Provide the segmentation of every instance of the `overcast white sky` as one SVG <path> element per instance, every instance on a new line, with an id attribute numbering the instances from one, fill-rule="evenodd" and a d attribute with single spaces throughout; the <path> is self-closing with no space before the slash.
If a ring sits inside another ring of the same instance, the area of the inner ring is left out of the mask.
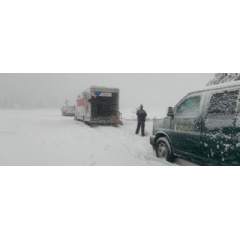
<path id="1" fill-rule="evenodd" d="M 44 74 L 40 73 L 26 74 L 21 73 L 17 74 L 2 74 L 0 76 L 0 98 L 17 99 L 26 99 L 30 101 L 33 101 L 41 99 L 46 103 L 52 106 L 60 107 L 64 103 L 65 99 L 69 99 L 70 104 L 75 104 L 75 100 L 78 93 L 92 85 L 111 87 L 116 87 L 120 89 L 120 107 L 124 109 L 134 109 L 142 103 L 146 109 L 153 108 L 173 106 L 186 94 L 190 91 L 200 88 L 203 88 L 209 80 L 213 78 L 214 74 L 205 74 L 201 73 L 197 74 L 141 74 L 63 74 Z"/>

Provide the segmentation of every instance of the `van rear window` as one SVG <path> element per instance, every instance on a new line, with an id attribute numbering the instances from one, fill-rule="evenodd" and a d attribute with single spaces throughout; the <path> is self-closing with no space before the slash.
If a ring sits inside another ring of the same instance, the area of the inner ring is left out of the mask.
<path id="1" fill-rule="evenodd" d="M 237 103 L 239 95 L 239 90 L 236 90 L 232 91 L 227 91 L 213 94 L 211 98 L 207 113 L 207 116 L 215 116 L 232 115 L 236 114 Z"/>

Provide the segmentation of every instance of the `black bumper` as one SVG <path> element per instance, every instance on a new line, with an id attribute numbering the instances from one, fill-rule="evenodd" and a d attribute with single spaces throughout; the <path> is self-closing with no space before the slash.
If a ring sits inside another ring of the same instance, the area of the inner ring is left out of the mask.
<path id="1" fill-rule="evenodd" d="M 103 125 L 117 125 L 120 123 L 116 121 L 106 120 L 92 120 L 88 123 L 90 124 Z"/>
<path id="2" fill-rule="evenodd" d="M 155 136 L 150 136 L 150 143 L 155 151 L 156 148 L 155 141 Z"/>

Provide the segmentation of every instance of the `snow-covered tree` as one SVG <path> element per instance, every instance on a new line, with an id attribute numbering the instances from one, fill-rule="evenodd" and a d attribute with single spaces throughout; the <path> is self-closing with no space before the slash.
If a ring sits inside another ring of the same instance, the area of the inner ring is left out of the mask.
<path id="1" fill-rule="evenodd" d="M 240 73 L 216 73 L 214 79 L 210 80 L 207 84 L 207 86 L 220 84 L 222 83 L 234 81 L 240 80 Z"/>

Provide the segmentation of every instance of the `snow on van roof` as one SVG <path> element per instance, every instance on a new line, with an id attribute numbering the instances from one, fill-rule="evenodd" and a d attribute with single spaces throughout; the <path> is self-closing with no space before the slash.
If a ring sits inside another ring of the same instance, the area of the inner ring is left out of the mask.
<path id="1" fill-rule="evenodd" d="M 195 93 L 200 92 L 209 91 L 213 90 L 218 89 L 228 88 L 236 86 L 240 86 L 240 81 L 233 81 L 231 82 L 227 82 L 215 85 L 211 85 L 206 87 L 205 88 L 193 91 L 192 91 L 188 94 L 192 93 Z"/>

